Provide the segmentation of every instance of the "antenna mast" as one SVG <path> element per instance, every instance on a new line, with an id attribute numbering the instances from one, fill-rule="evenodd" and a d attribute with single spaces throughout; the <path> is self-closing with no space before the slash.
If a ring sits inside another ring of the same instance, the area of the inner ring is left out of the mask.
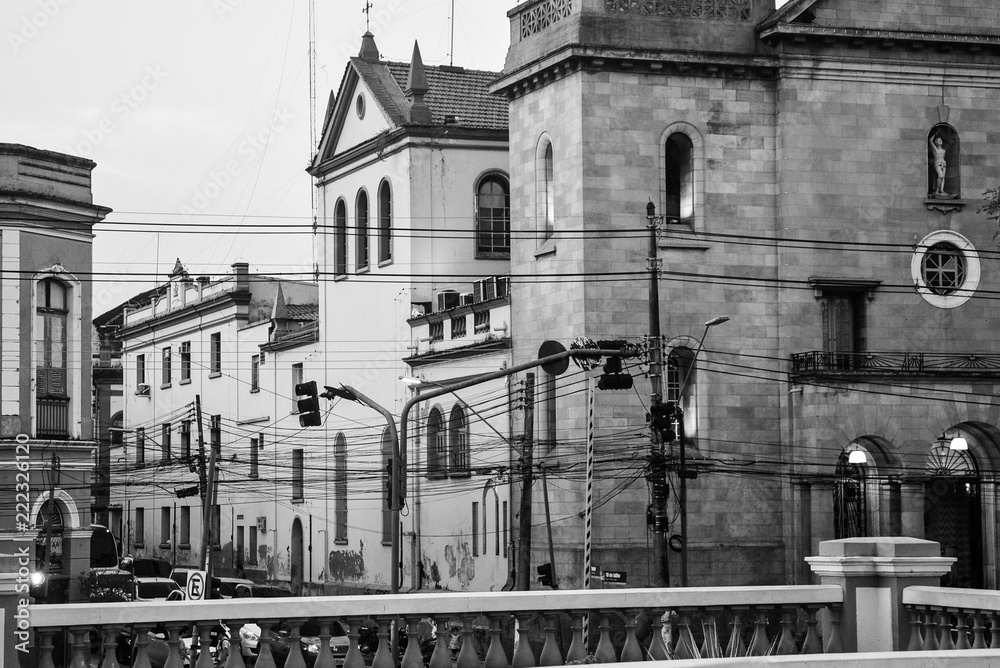
<path id="1" fill-rule="evenodd" d="M 451 5 L 451 33 L 450 54 L 450 58 L 449 65 L 453 66 L 454 62 L 454 39 L 455 17 L 455 0 L 452 0 Z"/>
<path id="2" fill-rule="evenodd" d="M 315 42 L 315 0 L 309 0 L 308 8 L 309 52 L 309 94 L 310 98 L 309 113 L 310 145 L 309 152 L 310 160 L 314 159 L 317 148 L 316 107 L 317 90 L 316 77 L 316 64 L 317 60 Z M 311 206 L 313 233 L 317 232 L 317 222 L 318 194 L 315 185 L 311 183 Z M 318 275 L 318 267 L 314 266 L 314 270 Z"/>

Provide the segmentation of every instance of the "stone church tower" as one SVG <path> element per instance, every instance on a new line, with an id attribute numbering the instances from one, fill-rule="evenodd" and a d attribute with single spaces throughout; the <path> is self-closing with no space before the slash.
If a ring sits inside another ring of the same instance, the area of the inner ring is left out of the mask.
<path id="1" fill-rule="evenodd" d="M 648 353 L 625 362 L 636 381 L 634 392 L 594 392 L 593 440 L 585 372 L 540 378 L 535 433 L 548 478 L 556 572 L 562 588 L 586 586 L 585 566 L 627 573 L 627 584 L 742 585 L 809 582 L 804 560 L 821 540 L 849 536 L 906 535 L 936 540 L 959 561 L 949 583 L 997 586 L 996 472 L 1000 454 L 1000 406 L 995 403 L 1000 351 L 990 332 L 998 282 L 991 223 L 976 211 L 1000 164 L 994 124 L 1000 80 L 1000 21 L 991 2 L 792 0 L 776 11 L 771 0 L 533 0 L 511 9 L 511 44 L 503 76 L 493 88 L 510 99 L 512 291 L 517 304 L 515 364 L 534 358 L 544 340 L 621 339 L 642 345 L 657 311 L 663 342 L 663 398 L 681 405 L 686 478 L 681 478 L 680 441 L 665 444 L 667 479 L 648 464 L 657 457 L 645 418 L 651 391 Z M 658 305 L 649 308 L 649 221 L 657 226 Z M 544 515 L 536 509 L 533 563 L 547 561 Z M 589 487 L 586 462 L 591 443 L 595 471 Z M 731 319 L 717 328 L 704 325 L 723 314 Z"/>

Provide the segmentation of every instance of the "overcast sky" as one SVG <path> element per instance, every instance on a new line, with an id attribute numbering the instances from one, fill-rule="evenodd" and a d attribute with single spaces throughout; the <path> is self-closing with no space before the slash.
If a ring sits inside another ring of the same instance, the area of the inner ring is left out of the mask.
<path id="1" fill-rule="evenodd" d="M 304 170 L 310 157 L 308 31 L 308 0 L 0 0 L 0 66 L 5 96 L 0 108 L 0 140 L 89 157 L 98 164 L 93 176 L 94 202 L 116 210 L 98 229 L 94 247 L 95 270 L 112 276 L 95 290 L 95 316 L 164 278 L 179 257 L 193 274 L 223 274 L 235 260 L 245 260 L 259 273 L 309 272 L 313 259 L 308 232 L 278 236 L 252 232 L 251 225 L 310 225 L 310 179 Z M 385 59 L 408 61 L 416 39 L 426 65 L 447 64 L 451 57 L 451 0 L 372 0 L 370 28 Z M 348 57 L 357 53 L 366 25 L 365 0 L 316 0 L 317 116 L 321 122 L 328 95 L 340 82 Z M 455 0 L 454 65 L 500 71 L 510 36 L 507 13 L 515 0 Z M 207 225 L 224 225 L 230 234 L 223 236 Z"/>

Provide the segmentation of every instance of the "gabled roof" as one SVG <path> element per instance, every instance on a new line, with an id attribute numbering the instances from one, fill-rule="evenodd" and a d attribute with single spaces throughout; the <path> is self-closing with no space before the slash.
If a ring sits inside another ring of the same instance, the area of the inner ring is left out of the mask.
<path id="1" fill-rule="evenodd" d="M 339 145 L 341 133 L 359 87 L 366 88 L 391 125 L 388 130 L 441 127 L 506 132 L 508 128 L 508 101 L 504 97 L 489 93 L 489 84 L 500 76 L 500 72 L 473 70 L 452 66 L 424 66 L 419 58 L 419 48 L 414 47 L 414 63 L 381 61 L 377 56 L 378 50 L 371 35 L 365 34 L 360 54 L 349 60 L 337 94 L 327 112 L 319 146 L 310 171 L 315 171 L 322 162 L 352 147 Z M 409 90 L 411 71 L 413 67 L 421 88 L 412 92 L 420 94 L 431 112 L 430 124 L 411 121 L 411 102 L 405 92 Z M 423 80 L 427 86 L 426 94 L 422 89 Z"/>

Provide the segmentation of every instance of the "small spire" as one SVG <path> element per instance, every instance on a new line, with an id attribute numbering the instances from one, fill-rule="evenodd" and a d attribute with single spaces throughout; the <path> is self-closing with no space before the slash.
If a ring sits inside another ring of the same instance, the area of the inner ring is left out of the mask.
<path id="1" fill-rule="evenodd" d="M 171 272 L 170 271 L 169 277 L 180 276 L 186 276 L 187 272 L 185 268 L 182 264 L 179 258 L 177 258 L 175 265 Z"/>
<path id="2" fill-rule="evenodd" d="M 429 88 L 418 44 L 415 40 L 410 66 L 405 94 L 410 102 L 409 121 L 416 124 L 431 124 L 431 110 L 423 99 Z"/>
<path id="3" fill-rule="evenodd" d="M 359 57 L 366 62 L 373 63 L 378 63 L 380 60 L 380 52 L 374 40 L 374 36 L 370 31 L 366 31 L 362 38 L 362 44 L 359 53 Z"/>

